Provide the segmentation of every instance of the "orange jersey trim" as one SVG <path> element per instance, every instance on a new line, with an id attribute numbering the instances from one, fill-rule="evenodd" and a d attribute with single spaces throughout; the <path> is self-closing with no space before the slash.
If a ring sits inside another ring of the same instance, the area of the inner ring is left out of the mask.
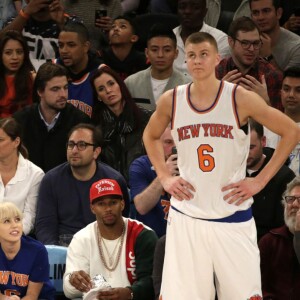
<path id="1" fill-rule="evenodd" d="M 241 128 L 240 122 L 237 109 L 236 98 L 236 92 L 238 85 L 234 85 L 236 86 L 233 88 L 231 97 L 232 99 L 232 105 L 235 118 L 238 128 Z"/>

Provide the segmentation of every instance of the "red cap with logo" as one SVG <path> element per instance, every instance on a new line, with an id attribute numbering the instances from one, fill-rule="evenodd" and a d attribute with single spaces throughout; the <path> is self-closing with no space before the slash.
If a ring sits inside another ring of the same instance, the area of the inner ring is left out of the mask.
<path id="1" fill-rule="evenodd" d="M 112 179 L 102 179 L 98 181 L 94 183 L 93 183 L 90 189 L 90 203 L 91 203 L 96 199 L 107 196 L 120 196 L 120 198 L 124 198 L 120 187 L 117 181 Z"/>

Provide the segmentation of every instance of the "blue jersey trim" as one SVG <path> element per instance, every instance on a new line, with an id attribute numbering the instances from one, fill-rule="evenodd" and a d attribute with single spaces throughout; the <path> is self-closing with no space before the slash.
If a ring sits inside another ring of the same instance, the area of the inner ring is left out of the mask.
<path id="1" fill-rule="evenodd" d="M 246 210 L 240 211 L 238 211 L 231 215 L 230 216 L 218 219 L 210 219 L 198 218 L 191 216 L 187 215 L 179 210 L 173 206 L 171 206 L 171 208 L 178 212 L 194 219 L 197 219 L 205 221 L 216 222 L 233 223 L 237 223 L 249 221 L 252 217 L 252 211 L 251 207 Z"/>

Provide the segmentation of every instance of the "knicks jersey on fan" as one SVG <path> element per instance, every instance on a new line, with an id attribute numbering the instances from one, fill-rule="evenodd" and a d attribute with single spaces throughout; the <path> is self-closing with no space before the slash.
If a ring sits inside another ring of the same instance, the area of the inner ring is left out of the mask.
<path id="1" fill-rule="evenodd" d="M 201 111 L 194 107 L 190 99 L 190 90 L 191 84 L 179 86 L 174 90 L 173 101 L 172 124 L 172 135 L 176 145 L 178 153 L 178 164 L 180 176 L 192 184 L 196 191 L 192 200 L 186 201 L 179 201 L 172 197 L 171 200 L 171 205 L 183 213 L 193 217 L 205 219 L 220 219 L 231 215 L 240 210 L 246 210 L 251 206 L 253 199 L 251 198 L 240 205 L 229 204 L 223 200 L 224 195 L 230 192 L 222 193 L 221 188 L 229 184 L 236 182 L 245 178 L 246 170 L 246 164 L 249 151 L 250 137 L 248 123 L 243 131 L 240 127 L 239 120 L 236 108 L 235 97 L 236 85 L 225 81 L 221 81 L 218 93 L 214 102 L 208 109 Z"/>

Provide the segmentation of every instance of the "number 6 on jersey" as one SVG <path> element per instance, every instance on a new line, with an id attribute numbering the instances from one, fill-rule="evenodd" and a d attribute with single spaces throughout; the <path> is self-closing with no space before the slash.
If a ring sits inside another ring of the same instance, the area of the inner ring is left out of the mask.
<path id="1" fill-rule="evenodd" d="M 198 155 L 199 167 L 203 172 L 211 172 L 215 167 L 215 161 L 213 156 L 207 153 L 211 153 L 213 152 L 213 148 L 210 145 L 206 144 L 202 144 L 198 147 L 197 151 Z"/>

